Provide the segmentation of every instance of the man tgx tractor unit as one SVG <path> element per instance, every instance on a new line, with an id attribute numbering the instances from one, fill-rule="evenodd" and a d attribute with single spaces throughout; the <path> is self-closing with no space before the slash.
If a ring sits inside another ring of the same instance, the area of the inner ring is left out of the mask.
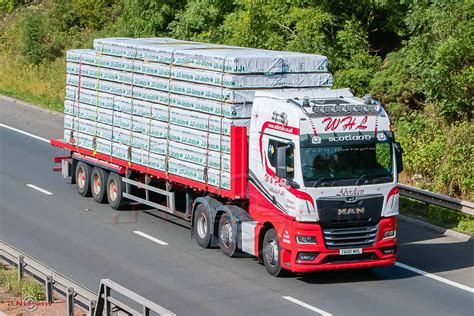
<path id="1" fill-rule="evenodd" d="M 402 168 L 401 147 L 395 140 L 386 111 L 380 103 L 367 95 L 363 99 L 353 96 L 348 89 L 330 89 L 332 77 L 327 71 L 327 60 L 324 56 L 243 48 L 183 41 L 164 38 L 140 39 L 114 38 L 95 40 L 93 50 L 68 51 L 64 138 L 51 140 L 52 145 L 67 150 L 70 154 L 54 158 L 60 164 L 63 176 L 76 185 L 80 195 L 93 197 L 99 203 L 108 202 L 113 209 L 125 208 L 130 201 L 139 202 L 190 221 L 194 238 L 202 248 L 219 247 L 228 257 L 243 252 L 258 257 L 271 275 L 277 276 L 288 271 L 299 272 L 393 265 L 396 259 L 396 229 L 399 201 L 397 178 Z"/>

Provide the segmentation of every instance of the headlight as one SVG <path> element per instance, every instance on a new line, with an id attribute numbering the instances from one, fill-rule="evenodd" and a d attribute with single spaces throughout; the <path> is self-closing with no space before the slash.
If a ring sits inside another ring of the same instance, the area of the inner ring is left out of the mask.
<path id="1" fill-rule="evenodd" d="M 317 244 L 316 239 L 316 237 L 312 236 L 296 236 L 296 240 L 298 244 Z"/>
<path id="2" fill-rule="evenodd" d="M 383 235 L 383 239 L 385 239 L 394 238 L 396 235 L 396 230 L 387 230 L 389 231 L 385 231 Z"/>

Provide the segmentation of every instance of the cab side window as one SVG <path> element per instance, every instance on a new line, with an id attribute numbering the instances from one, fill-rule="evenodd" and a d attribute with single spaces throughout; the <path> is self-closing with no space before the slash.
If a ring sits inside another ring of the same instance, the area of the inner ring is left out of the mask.
<path id="1" fill-rule="evenodd" d="M 269 139 L 267 153 L 268 160 L 270 165 L 275 168 L 276 164 L 276 156 L 277 148 L 284 145 L 284 143 L 271 139 Z"/>
<path id="2" fill-rule="evenodd" d="M 269 164 L 273 167 L 275 167 L 276 161 L 276 141 L 270 139 L 268 143 L 267 154 Z"/>

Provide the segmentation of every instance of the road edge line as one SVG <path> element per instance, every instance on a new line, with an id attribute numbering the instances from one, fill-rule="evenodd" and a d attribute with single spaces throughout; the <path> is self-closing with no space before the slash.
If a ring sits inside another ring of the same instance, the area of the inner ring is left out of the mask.
<path id="1" fill-rule="evenodd" d="M 395 266 L 399 267 L 410 271 L 426 277 L 443 283 L 463 290 L 472 293 L 474 293 L 474 288 L 467 286 L 451 280 L 435 275 L 435 274 L 424 271 L 396 261 Z"/>
<path id="2" fill-rule="evenodd" d="M 47 139 L 42 137 L 25 131 L 8 125 L 1 123 L 0 122 L 0 127 L 2 127 L 7 129 L 32 138 L 48 143 L 50 143 L 50 140 Z"/>

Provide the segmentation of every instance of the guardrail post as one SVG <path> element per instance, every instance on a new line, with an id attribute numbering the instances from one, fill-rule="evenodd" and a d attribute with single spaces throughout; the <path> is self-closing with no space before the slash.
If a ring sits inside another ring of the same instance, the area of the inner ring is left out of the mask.
<path id="1" fill-rule="evenodd" d="M 68 288 L 67 291 L 67 315 L 70 316 L 74 316 L 74 288 Z"/>
<path id="2" fill-rule="evenodd" d="M 46 299 L 49 305 L 53 303 L 53 277 L 51 276 L 47 276 L 45 283 Z"/>
<path id="3" fill-rule="evenodd" d="M 24 271 L 24 257 L 23 255 L 19 255 L 18 258 L 17 267 L 19 268 L 17 269 L 18 275 L 18 279 L 21 281 L 23 277 Z"/>
<path id="4" fill-rule="evenodd" d="M 95 314 L 96 302 L 95 300 L 91 300 L 89 303 L 89 308 L 88 313 L 87 315 L 89 316 L 93 316 Z"/>
<path id="5" fill-rule="evenodd" d="M 105 309 L 105 315 L 107 316 L 111 316 L 111 304 L 109 300 L 110 296 L 110 292 L 111 292 L 110 288 L 107 286 L 106 285 L 104 291 Z"/>

